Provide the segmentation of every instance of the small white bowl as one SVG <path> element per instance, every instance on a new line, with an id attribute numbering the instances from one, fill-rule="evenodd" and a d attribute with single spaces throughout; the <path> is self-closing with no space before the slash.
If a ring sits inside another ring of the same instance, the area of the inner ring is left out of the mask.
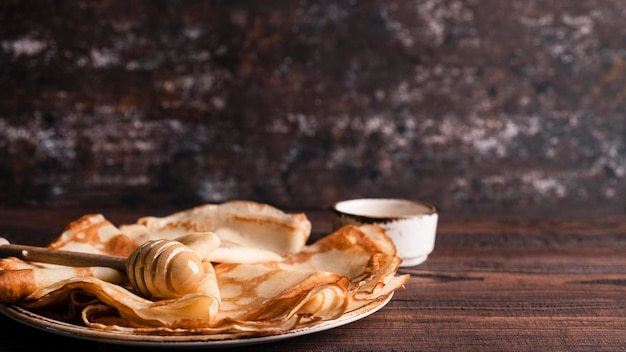
<path id="1" fill-rule="evenodd" d="M 424 262 L 432 251 L 434 247 L 438 216 L 436 206 L 425 202 L 402 199 L 380 198 L 364 198 L 341 201 L 333 204 L 332 208 L 333 216 L 333 226 L 335 230 L 345 225 L 352 225 L 375 224 L 383 228 L 388 236 L 394 241 L 398 255 L 403 260 L 400 266 L 404 267 L 415 266 Z"/>

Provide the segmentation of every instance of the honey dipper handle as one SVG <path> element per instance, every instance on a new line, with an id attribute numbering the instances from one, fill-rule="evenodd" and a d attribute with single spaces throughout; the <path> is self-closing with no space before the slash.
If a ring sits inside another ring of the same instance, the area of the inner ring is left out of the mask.
<path id="1" fill-rule="evenodd" d="M 126 257 L 112 256 L 88 253 L 60 250 L 52 250 L 48 248 L 13 244 L 4 244 L 0 246 L 0 258 L 10 257 L 12 256 L 27 261 L 62 265 L 76 267 L 86 267 L 90 266 L 109 267 L 125 272 L 126 270 L 125 263 Z"/>

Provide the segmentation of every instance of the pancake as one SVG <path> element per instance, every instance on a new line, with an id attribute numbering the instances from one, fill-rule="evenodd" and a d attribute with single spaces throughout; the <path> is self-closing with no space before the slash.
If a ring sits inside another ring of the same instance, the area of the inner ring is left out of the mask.
<path id="1" fill-rule="evenodd" d="M 0 258 L 0 303 L 20 305 L 25 308 L 73 321 L 77 320 L 91 328 L 142 334 L 196 334 L 240 336 L 259 336 L 279 333 L 337 318 L 346 312 L 386 297 L 392 292 L 404 286 L 409 276 L 396 274 L 400 261 L 393 243 L 382 228 L 373 225 L 357 226 L 347 225 L 311 244 L 306 244 L 312 226 L 304 214 L 288 214 L 268 205 L 244 201 L 235 201 L 216 205 L 204 205 L 162 217 L 142 217 L 134 224 L 113 225 L 100 214 L 86 215 L 69 224 L 61 235 L 50 244 L 48 248 L 127 256 L 142 243 L 156 239 L 173 239 L 185 245 L 200 257 L 205 270 L 197 290 L 175 298 L 162 299 L 146 298 L 134 290 L 125 274 L 110 268 L 75 268 L 56 265 L 26 262 L 16 258 Z"/>
<path id="2" fill-rule="evenodd" d="M 267 252 L 269 256 L 283 255 L 300 251 L 307 241 L 311 230 L 311 224 L 304 213 L 289 214 L 269 205 L 255 202 L 237 200 L 218 204 L 206 204 L 182 211 L 163 217 L 146 216 L 139 219 L 136 224 L 121 226 L 121 230 L 135 240 L 141 242 L 155 238 L 170 239 L 179 237 L 191 232 L 215 232 L 223 242 L 231 243 L 231 248 L 236 245 Z"/>

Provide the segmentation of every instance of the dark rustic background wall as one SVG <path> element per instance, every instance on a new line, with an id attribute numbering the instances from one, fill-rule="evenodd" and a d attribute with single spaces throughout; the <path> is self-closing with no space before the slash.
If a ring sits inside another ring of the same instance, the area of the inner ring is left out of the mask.
<path id="1" fill-rule="evenodd" d="M 626 196 L 626 2 L 617 0 L 557 1 L 442 0 L 404 1 L 12 1 L 0 3 L 0 204 L 52 207 L 181 207 L 233 199 L 257 200 L 286 208 L 324 209 L 338 199 L 368 196 L 405 197 L 432 201 L 447 215 L 500 214 L 514 213 L 545 215 L 557 210 L 574 216 L 588 210 L 623 215 Z"/>

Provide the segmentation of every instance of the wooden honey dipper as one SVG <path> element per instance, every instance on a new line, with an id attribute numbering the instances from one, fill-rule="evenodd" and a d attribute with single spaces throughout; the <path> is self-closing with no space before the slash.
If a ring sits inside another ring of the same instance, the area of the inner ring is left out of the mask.
<path id="1" fill-rule="evenodd" d="M 0 257 L 8 257 L 12 256 L 27 261 L 54 264 L 77 267 L 95 266 L 112 268 L 126 273 L 133 287 L 143 296 L 149 298 L 161 299 L 176 298 L 195 291 L 199 286 L 204 274 L 204 266 L 200 258 L 188 247 L 180 242 L 172 240 L 153 240 L 145 242 L 134 250 L 128 257 L 115 256 L 62 250 L 53 250 L 41 247 L 11 244 L 4 238 L 0 238 Z"/>

